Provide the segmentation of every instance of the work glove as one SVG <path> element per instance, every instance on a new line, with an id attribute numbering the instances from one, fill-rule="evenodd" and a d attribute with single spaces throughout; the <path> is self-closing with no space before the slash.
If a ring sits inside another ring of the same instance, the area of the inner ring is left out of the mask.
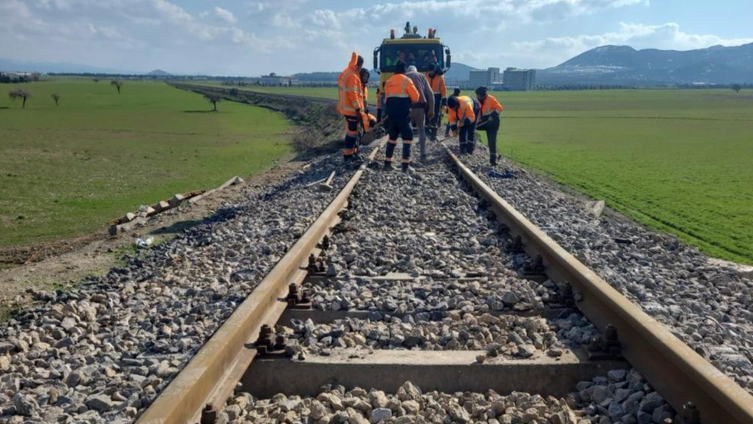
<path id="1" fill-rule="evenodd" d="M 452 133 L 453 137 L 457 137 L 458 135 L 458 130 L 453 130 Z"/>
<path id="2" fill-rule="evenodd" d="M 444 106 L 443 106 L 442 110 L 444 114 L 447 114 L 448 113 L 448 109 L 446 105 Z"/>
<path id="3" fill-rule="evenodd" d="M 447 98 L 443 98 L 442 100 L 441 98 L 441 105 L 444 106 L 445 106 L 445 110 L 446 110 L 447 102 Z"/>
<path id="4" fill-rule="evenodd" d="M 429 119 L 433 119 L 435 115 L 434 112 L 433 108 L 432 110 L 429 110 L 428 115 L 428 117 Z"/>

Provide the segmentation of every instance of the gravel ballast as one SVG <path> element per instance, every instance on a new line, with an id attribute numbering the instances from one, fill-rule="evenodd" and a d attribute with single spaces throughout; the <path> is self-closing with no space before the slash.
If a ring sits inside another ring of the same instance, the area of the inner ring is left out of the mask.
<path id="1" fill-rule="evenodd" d="M 88 279 L 70 290 L 36 294 L 36 304 L 15 314 L 0 326 L 0 422 L 44 421 L 49 422 L 129 422 L 150 403 L 243 300 L 328 204 L 354 171 L 341 168 L 339 154 L 317 158 L 307 172 L 294 175 L 277 185 L 249 191 L 238 204 L 228 205 L 203 223 L 188 230 L 174 239 L 154 247 L 146 255 L 133 257 L 124 266 L 112 269 L 105 277 Z M 333 183 L 335 190 L 325 192 L 304 186 L 328 175 L 333 169 L 338 171 Z"/>
<path id="2" fill-rule="evenodd" d="M 336 320 L 331 323 L 315 324 L 311 319 L 304 321 L 293 319 L 289 326 L 277 326 L 277 334 L 286 336 L 288 354 L 295 359 L 305 358 L 307 353 L 327 355 L 334 349 L 356 348 L 361 349 L 471 350 L 484 350 L 492 357 L 500 356 L 508 358 L 529 358 L 537 354 L 546 354 L 553 357 L 559 357 L 565 347 L 577 347 L 599 334 L 595 329 L 577 314 L 565 319 L 551 320 L 536 316 L 494 315 L 486 313 L 480 315 L 451 311 L 443 319 L 435 319 L 428 313 L 419 313 L 415 315 L 406 315 L 400 318 L 374 313 L 367 319 L 349 318 Z"/>
<path id="3" fill-rule="evenodd" d="M 575 391 L 564 398 L 546 397 L 517 392 L 501 395 L 491 390 L 485 393 L 464 392 L 444 393 L 435 391 L 423 392 L 419 386 L 407 381 L 394 394 L 372 389 L 353 388 L 349 390 L 341 386 L 325 386 L 316 397 L 276 395 L 270 399 L 257 399 L 247 393 L 236 394 L 228 403 L 221 417 L 231 423 L 270 423 L 274 422 L 327 424 L 332 423 L 473 423 L 506 424 L 520 423 L 537 424 L 640 424 L 663 423 L 665 418 L 674 419 L 674 413 L 659 395 L 648 386 L 639 374 L 633 371 L 613 370 L 606 376 L 579 383 Z"/>
<path id="4" fill-rule="evenodd" d="M 583 199 L 566 193 L 545 178 L 519 168 L 505 159 L 497 168 L 512 170 L 518 178 L 504 179 L 489 176 L 488 151 L 484 146 L 479 146 L 474 154 L 461 156 L 461 160 L 465 163 L 503 198 L 556 241 L 652 317 L 665 324 L 681 339 L 747 390 L 753 393 L 753 282 L 733 267 L 714 261 L 670 235 L 657 233 L 616 214 L 609 213 L 596 217 Z"/>

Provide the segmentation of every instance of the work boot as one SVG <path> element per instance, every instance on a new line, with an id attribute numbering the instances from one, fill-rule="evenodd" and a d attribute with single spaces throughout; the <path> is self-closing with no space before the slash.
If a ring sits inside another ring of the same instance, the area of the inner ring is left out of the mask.
<path id="1" fill-rule="evenodd" d="M 385 162 L 384 165 L 383 170 L 386 171 L 391 171 L 393 170 L 392 163 L 390 162 Z"/>
<path id="2" fill-rule="evenodd" d="M 496 154 L 492 154 L 491 156 L 490 154 L 490 164 L 493 168 L 494 167 L 497 165 L 497 156 Z"/>
<path id="3" fill-rule="evenodd" d="M 401 169 L 403 173 L 408 173 L 409 171 L 410 165 L 406 163 L 403 163 L 401 167 Z"/>

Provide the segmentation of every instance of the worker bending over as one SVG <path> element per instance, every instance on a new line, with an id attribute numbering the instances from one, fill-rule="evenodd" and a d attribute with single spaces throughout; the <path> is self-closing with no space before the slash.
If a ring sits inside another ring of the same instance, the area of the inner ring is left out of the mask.
<path id="1" fill-rule="evenodd" d="M 445 132 L 445 137 L 449 137 L 450 136 L 451 126 L 450 122 L 448 121 L 446 125 Z M 460 96 L 461 91 L 460 90 L 460 89 L 456 87 L 453 91 L 453 96 L 457 97 Z M 447 112 L 447 105 L 443 105 L 445 113 Z M 441 122 L 438 123 L 441 124 Z"/>
<path id="2" fill-rule="evenodd" d="M 500 116 L 503 110 L 503 106 L 498 102 L 496 98 L 491 95 L 487 94 L 487 87 L 481 86 L 474 91 L 481 106 L 481 117 L 476 127 L 486 131 L 490 154 L 490 162 L 491 166 L 496 166 L 497 162 L 497 135 L 500 125 Z"/>
<path id="3" fill-rule="evenodd" d="M 448 97 L 448 110 L 449 108 L 448 118 L 454 135 L 459 135 L 459 143 L 460 153 L 473 153 L 475 145 L 475 129 L 477 117 L 480 117 L 480 104 L 473 98 L 466 96 L 454 96 Z"/>
<path id="4" fill-rule="evenodd" d="M 405 75 L 413 82 L 419 94 L 419 101 L 411 103 L 411 108 L 410 115 L 412 124 L 417 128 L 419 137 L 420 155 L 421 162 L 426 163 L 426 136 L 425 125 L 428 119 L 434 118 L 434 97 L 428 80 L 424 74 L 418 72 L 416 67 L 411 65 L 408 69 Z"/>
<path id="5" fill-rule="evenodd" d="M 362 100 L 362 85 L 360 75 L 360 71 L 364 61 L 362 57 L 353 52 L 350 62 L 345 70 L 338 76 L 338 112 L 346 118 L 346 135 L 344 141 L 344 147 L 343 154 L 345 162 L 357 158 L 357 148 L 356 144 L 359 122 L 362 118 L 362 114 L 364 107 Z"/>
<path id="6" fill-rule="evenodd" d="M 405 74 L 407 66 L 404 61 L 398 60 L 395 72 L 385 83 L 384 90 L 386 113 L 388 117 L 388 142 L 386 150 L 384 170 L 392 170 L 392 159 L 399 135 L 403 141 L 402 171 L 407 173 L 410 163 L 410 151 L 413 138 L 413 134 L 410 122 L 410 113 L 411 103 L 419 101 L 420 96 L 413 82 Z"/>

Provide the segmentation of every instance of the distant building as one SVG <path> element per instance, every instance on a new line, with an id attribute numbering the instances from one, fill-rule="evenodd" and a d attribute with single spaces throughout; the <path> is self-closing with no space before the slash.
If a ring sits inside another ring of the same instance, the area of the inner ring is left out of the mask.
<path id="1" fill-rule="evenodd" d="M 469 86 L 474 89 L 481 86 L 485 86 L 491 88 L 491 86 L 500 81 L 500 68 L 490 68 L 486 70 L 470 70 Z"/>
<path id="2" fill-rule="evenodd" d="M 536 70 L 531 70 L 512 68 L 508 68 L 504 71 L 503 78 L 503 85 L 505 89 L 513 91 L 528 91 L 534 89 L 536 82 Z"/>
<path id="3" fill-rule="evenodd" d="M 271 73 L 272 74 L 262 76 L 260 80 L 260 84 L 268 86 L 289 86 L 297 83 L 296 79 L 292 77 L 288 76 L 281 76 Z"/>

